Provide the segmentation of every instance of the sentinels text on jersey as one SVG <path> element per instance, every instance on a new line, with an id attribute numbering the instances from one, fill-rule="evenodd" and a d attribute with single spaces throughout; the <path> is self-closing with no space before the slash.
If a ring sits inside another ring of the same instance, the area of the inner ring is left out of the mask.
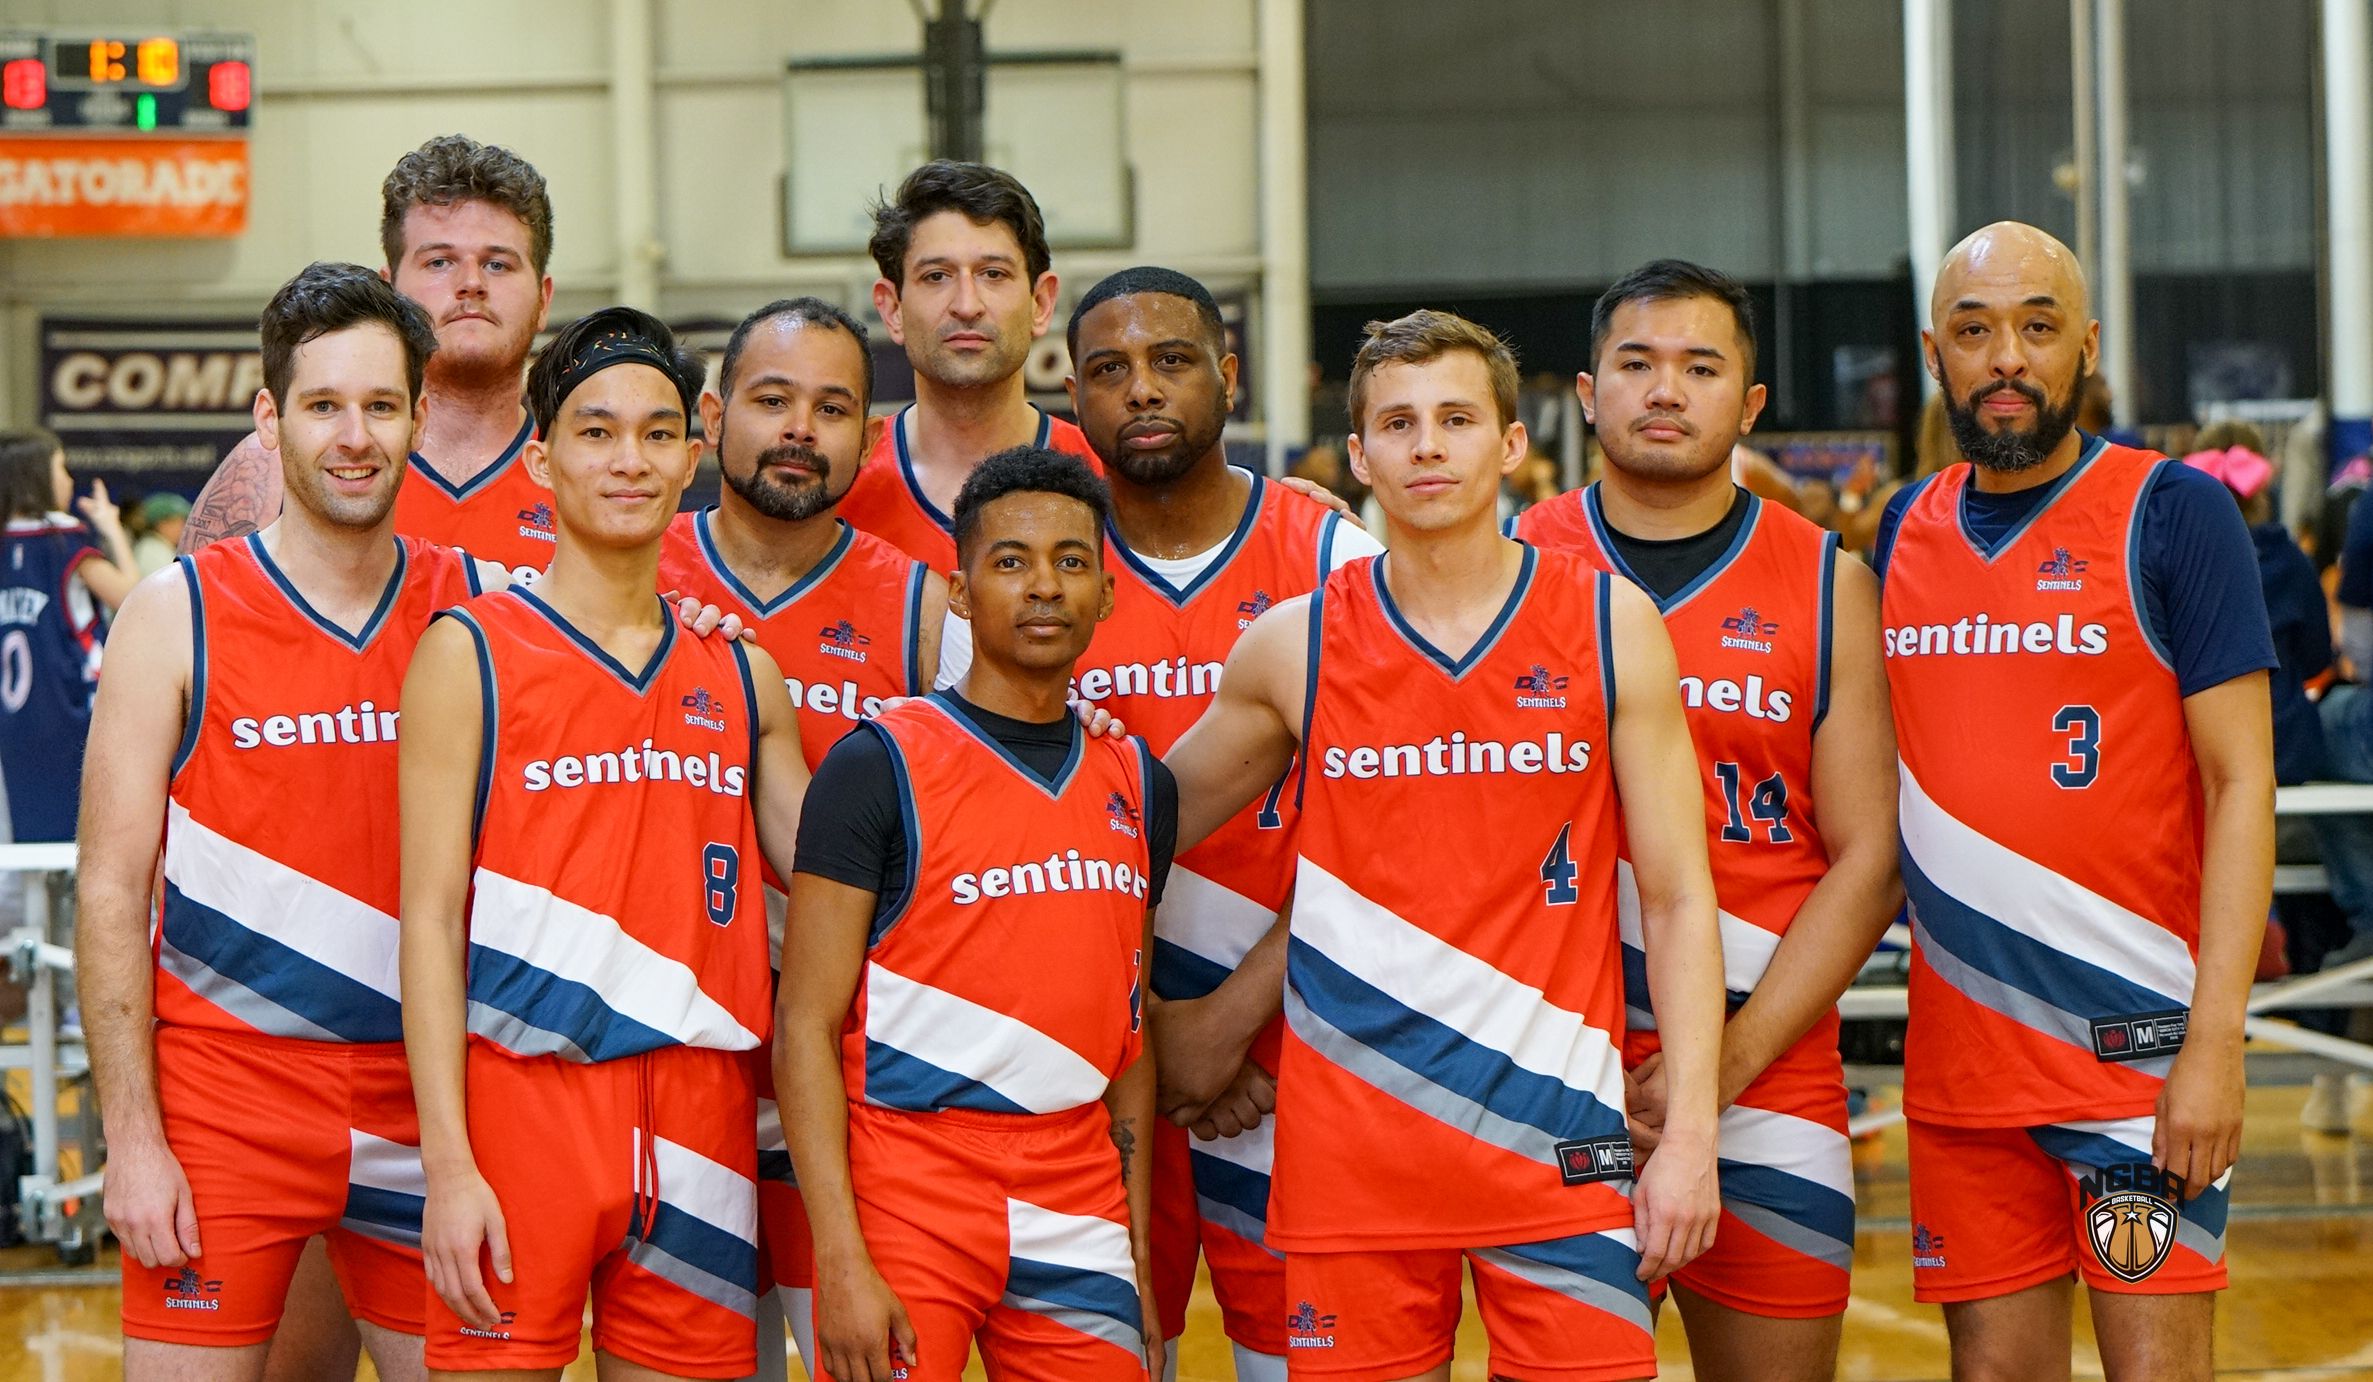
<path id="1" fill-rule="evenodd" d="M 936 572 L 951 573 L 957 566 L 952 517 L 927 498 L 912 466 L 906 433 L 912 405 L 895 415 L 837 508 L 842 517 L 858 529 L 883 539 Z M 1102 466 L 1076 425 L 1040 411 L 1040 427 L 1032 444 L 1076 456 L 1101 476 Z"/>
<path id="2" fill-rule="evenodd" d="M 530 418 L 496 459 L 459 486 L 448 481 L 419 453 L 411 453 L 397 500 L 394 522 L 399 533 L 463 550 L 509 569 L 515 581 L 531 581 L 549 566 L 557 543 L 551 491 L 530 479 L 521 452 L 536 433 Z"/>
<path id="3" fill-rule="evenodd" d="M 1895 704 L 1920 710 L 1899 718 L 1903 871 L 1915 932 L 1905 1092 L 1908 1115 L 1939 1124 L 2000 1127 L 2148 1116 L 2184 1035 L 2195 975 L 2205 810 L 2175 674 L 2141 607 L 2135 539 L 2150 478 L 2166 458 L 2105 443 L 2081 460 L 2061 491 L 1990 550 L 1980 548 L 1960 519 L 1969 466 L 1943 471 L 1908 504 L 1889 561 L 1882 608 L 1888 673 Z"/>
<path id="4" fill-rule="evenodd" d="M 1754 991 L 1792 921 L 1829 868 L 1812 793 L 1814 735 L 1827 710 L 1838 539 L 1793 513 L 1749 495 L 1736 539 L 1695 580 L 1658 602 L 1675 649 L 1685 712 L 1700 763 L 1711 869 L 1716 888 L 1726 986 L 1733 1011 Z M 1680 1272 L 1683 1285 L 1733 1309 L 1782 1318 L 1831 1314 L 1846 1308 L 1855 1239 L 1852 1167 L 1836 1013 L 1832 1010 L 1777 1059 L 1723 1112 L 1720 1131 L 1724 1220 L 1714 1248 Z M 1512 525 L 1515 537 L 1570 552 L 1647 590 L 1622 560 L 1595 485 L 1526 510 Z M 1619 864 L 1627 1010 L 1626 1063 L 1634 1066 L 1657 1049 L 1636 889 L 1627 859 Z"/>

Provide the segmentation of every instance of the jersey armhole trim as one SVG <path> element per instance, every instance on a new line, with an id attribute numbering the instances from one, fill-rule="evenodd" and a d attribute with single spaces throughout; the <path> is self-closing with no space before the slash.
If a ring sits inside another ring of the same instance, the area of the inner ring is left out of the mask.
<path id="1" fill-rule="evenodd" d="M 862 721 L 851 732 L 870 731 L 882 741 L 891 762 L 901 824 L 906 844 L 904 871 L 899 897 L 893 907 L 881 908 L 877 899 L 877 911 L 870 928 L 867 943 L 868 953 L 877 948 L 912 909 L 916 903 L 921 871 L 921 847 L 919 815 L 905 756 L 895 735 L 874 721 Z"/>
<path id="2" fill-rule="evenodd" d="M 431 618 L 452 618 L 468 630 L 473 641 L 478 667 L 481 692 L 481 744 L 472 821 L 473 853 L 478 845 L 490 799 L 496 755 L 498 724 L 498 694 L 489 642 L 483 628 L 468 611 L 455 608 L 440 612 Z"/>
<path id="3" fill-rule="evenodd" d="M 1342 514 L 1329 511 L 1322 522 L 1317 549 L 1316 586 L 1323 586 L 1333 568 L 1333 555 L 1337 535 L 1342 519 Z"/>
<path id="4" fill-rule="evenodd" d="M 1146 847 L 1147 865 L 1149 869 L 1154 862 L 1152 846 L 1154 836 L 1152 810 L 1155 805 L 1153 759 L 1150 747 L 1143 738 L 1132 734 L 1127 741 L 1134 751 L 1133 758 L 1136 766 L 1141 833 L 1141 838 Z M 1149 879 L 1148 911 L 1159 904 L 1152 892 L 1153 886 Z M 1169 869 L 1166 864 L 1162 882 L 1166 886 Z M 1172 854 L 1174 860 L 1176 851 L 1174 838 Z M 1175 838 L 1175 819 L 1172 832 Z"/>
<path id="5" fill-rule="evenodd" d="M 1883 586 L 1888 568 L 1891 564 L 1893 548 L 1899 538 L 1902 524 L 1909 516 L 1924 491 L 1942 471 L 1914 479 L 1889 500 L 1889 508 L 1899 499 L 1902 505 L 1896 514 L 1896 524 L 1884 527 L 1884 510 L 1882 514 L 1882 530 L 1874 542 L 1870 565 Z"/>
<path id="6" fill-rule="evenodd" d="M 1611 623 L 1612 577 L 1607 571 L 1594 572 L 1596 583 L 1596 623 L 1602 693 L 1608 736 L 1611 744 L 1616 706 L 1616 675 Z"/>
<path id="7" fill-rule="evenodd" d="M 925 695 L 931 688 L 923 684 L 920 665 L 923 599 L 928 568 L 922 562 L 910 562 L 905 608 L 904 651 L 904 673 L 905 695 L 912 697 Z"/>
<path id="8" fill-rule="evenodd" d="M 761 733 L 756 699 L 754 678 L 744 644 L 738 638 L 730 644 L 745 698 L 745 716 L 749 725 L 749 753 L 745 789 L 750 794 L 744 798 L 751 810 L 755 811 L 755 787 L 759 770 Z"/>
<path id="9" fill-rule="evenodd" d="M 1840 542 L 1838 533 L 1823 533 L 1819 564 L 1818 631 L 1816 697 L 1811 729 L 1816 733 L 1825 719 L 1830 699 L 1835 620 L 1834 591 Z"/>
<path id="10" fill-rule="evenodd" d="M 2178 463 L 2163 458 L 2148 469 L 2135 494 L 2129 514 L 2125 546 L 2125 572 L 2130 613 L 2141 633 L 2144 643 L 2159 663 L 2171 673 L 2176 672 L 2171 651 L 2166 647 L 2150 615 L 2146 596 L 2141 547 L 2142 532 L 2149 504 L 2167 466 Z"/>
<path id="11" fill-rule="evenodd" d="M 191 679 L 184 733 L 176 750 L 168 780 L 177 779 L 195 751 L 204 719 L 208 669 L 206 636 L 202 587 L 192 554 L 175 558 L 182 570 L 189 590 L 192 648 Z"/>
<path id="12" fill-rule="evenodd" d="M 1310 593 L 1307 607 L 1308 627 L 1307 639 L 1305 705 L 1296 757 L 1299 763 L 1295 792 L 1296 811 L 1302 808 L 1311 748 L 1310 741 L 1319 687 L 1325 583 Z"/>
<path id="13" fill-rule="evenodd" d="M 465 549 L 455 548 L 456 553 L 460 557 L 467 588 L 473 598 L 481 596 L 485 593 L 477 561 Z"/>

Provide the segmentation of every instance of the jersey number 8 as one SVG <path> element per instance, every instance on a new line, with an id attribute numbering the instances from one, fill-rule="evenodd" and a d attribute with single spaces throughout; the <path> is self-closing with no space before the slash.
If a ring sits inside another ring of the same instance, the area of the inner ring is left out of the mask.
<path id="1" fill-rule="evenodd" d="M 714 924 L 725 926 L 730 924 L 736 914 L 739 876 L 739 862 L 737 849 L 727 845 L 712 843 L 705 847 L 702 857 L 702 878 L 708 917 Z"/>

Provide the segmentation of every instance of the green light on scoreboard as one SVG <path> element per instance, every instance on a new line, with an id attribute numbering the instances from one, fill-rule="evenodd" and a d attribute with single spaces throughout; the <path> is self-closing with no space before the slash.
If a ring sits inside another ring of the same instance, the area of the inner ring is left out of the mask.
<path id="1" fill-rule="evenodd" d="M 136 97 L 135 119 L 137 128 L 144 132 L 154 131 L 157 123 L 157 103 L 154 94 L 142 93 Z"/>

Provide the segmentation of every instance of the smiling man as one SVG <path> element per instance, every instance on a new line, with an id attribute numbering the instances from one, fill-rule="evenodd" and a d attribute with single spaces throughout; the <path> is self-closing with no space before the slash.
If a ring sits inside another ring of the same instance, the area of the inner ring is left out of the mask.
<path id="1" fill-rule="evenodd" d="M 326 1233 L 337 1278 L 383 1378 L 420 1376 L 425 1292 L 419 1248 L 420 1165 L 393 960 L 400 876 L 391 843 L 402 686 L 413 649 L 435 612 L 504 579 L 457 552 L 393 534 L 391 516 L 435 339 L 425 313 L 360 266 L 314 264 L 281 288 L 261 315 L 266 384 L 253 409 L 290 501 L 261 532 L 208 548 L 143 581 L 124 605 L 98 702 L 84 797 L 78 980 L 108 1142 L 106 1214 L 123 1247 L 126 1378 L 229 1382 L 260 1377 L 306 1239 Z M 150 907 L 161 856 L 162 902 Z"/>
<path id="2" fill-rule="evenodd" d="M 2275 660 L 2249 532 L 2221 483 L 2158 454 L 2110 444 L 2073 428 L 2099 342 L 2075 256 L 2037 228 L 2003 221 L 1968 236 L 1940 267 L 1925 346 L 1963 462 L 1901 492 L 1888 506 L 1873 552 L 1883 580 L 1882 633 L 1900 751 L 1902 863 L 1915 937 L 1905 1071 L 1917 1298 L 1944 1304 L 1956 1379 L 2016 1379 L 2067 1375 L 2072 1274 L 2085 1281 L 2104 1365 L 2113 1382 L 2210 1377 L 2214 1293 L 2223 1287 L 2227 1181 L 2242 1130 L 2243 1022 L 2271 893 L 2274 778 L 2268 676 Z"/>
<path id="3" fill-rule="evenodd" d="M 556 1376 L 577 1354 L 589 1290 L 603 1374 L 741 1378 L 756 1366 L 756 1138 L 751 1060 L 772 1029 L 765 909 L 756 884 L 762 863 L 788 863 L 807 773 L 780 669 L 765 652 L 734 641 L 681 639 L 654 590 L 661 542 L 699 452 L 688 436 L 703 369 L 655 317 L 612 307 L 572 322 L 540 358 L 527 386 L 539 428 L 524 461 L 554 496 L 559 548 L 544 579 L 451 611 L 424 635 L 404 687 L 414 719 L 402 751 L 404 1037 L 421 1115 L 429 1366 L 437 1372 Z"/>
<path id="4" fill-rule="evenodd" d="M 544 570 L 554 553 L 550 492 L 532 481 L 519 461 L 533 428 L 522 400 L 524 367 L 551 300 L 552 212 L 544 181 L 537 170 L 509 150 L 451 134 L 430 140 L 402 158 L 384 181 L 381 238 L 387 279 L 428 313 L 439 342 L 426 383 L 427 409 L 397 501 L 396 531 L 490 558 L 523 580 Z M 194 505 L 179 544 L 183 553 L 266 525 L 281 509 L 280 465 L 259 432 L 243 440 L 221 463 Z"/>

